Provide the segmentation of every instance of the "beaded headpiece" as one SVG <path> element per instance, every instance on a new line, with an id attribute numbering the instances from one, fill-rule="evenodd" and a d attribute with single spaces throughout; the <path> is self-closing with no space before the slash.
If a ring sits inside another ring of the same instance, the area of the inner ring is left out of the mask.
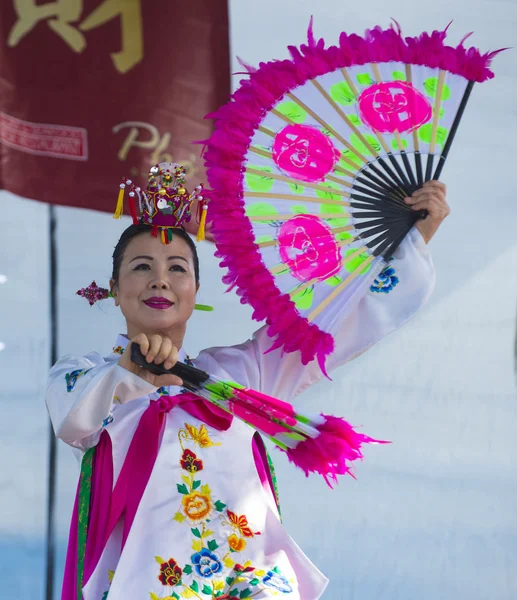
<path id="1" fill-rule="evenodd" d="M 194 201 L 198 200 L 199 220 L 198 241 L 204 239 L 204 230 L 206 221 L 207 203 L 202 194 L 203 190 L 203 184 L 196 185 L 193 192 L 189 192 L 185 186 L 185 180 L 187 171 L 186 167 L 173 163 L 162 163 L 154 166 L 149 170 L 147 188 L 143 189 L 129 179 L 123 178 L 121 182 L 117 205 L 113 218 L 120 218 L 123 213 L 125 189 L 129 187 L 129 208 L 134 224 L 146 224 L 152 226 L 152 234 L 156 237 L 160 234 L 163 243 L 168 244 L 172 239 L 172 229 L 177 228 L 183 228 L 184 224 L 191 220 Z"/>

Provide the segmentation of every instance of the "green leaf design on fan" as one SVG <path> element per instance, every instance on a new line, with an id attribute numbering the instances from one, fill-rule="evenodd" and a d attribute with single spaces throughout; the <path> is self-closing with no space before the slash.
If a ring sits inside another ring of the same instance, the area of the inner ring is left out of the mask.
<path id="1" fill-rule="evenodd" d="M 355 96 L 352 90 L 348 84 L 344 81 L 332 85 L 329 90 L 331 98 L 338 104 L 343 105 L 349 105 L 353 104 L 356 100 Z"/>
<path id="2" fill-rule="evenodd" d="M 342 282 L 342 278 L 338 276 L 332 276 L 324 280 L 324 283 L 330 286 L 335 287 L 341 283 Z"/>
<path id="3" fill-rule="evenodd" d="M 354 168 L 350 163 L 345 161 L 345 158 L 351 161 L 355 164 L 356 169 L 359 170 L 361 166 L 361 161 L 351 150 L 347 149 L 341 152 L 340 167 L 350 170 Z"/>
<path id="4" fill-rule="evenodd" d="M 296 183 L 290 183 L 289 186 L 292 192 L 299 194 L 303 194 L 304 190 L 304 188 L 300 185 Z"/>
<path id="5" fill-rule="evenodd" d="M 351 273 L 357 269 L 360 268 L 361 264 L 365 262 L 368 257 L 368 253 L 362 253 L 344 264 L 345 269 L 350 273 Z M 364 274 L 368 272 L 371 267 L 371 263 L 361 270 L 360 274 Z M 357 250 L 351 249 L 345 253 L 345 257 L 349 256 Z"/>
<path id="6" fill-rule="evenodd" d="M 313 304 L 314 290 L 314 286 L 311 286 L 300 293 L 293 295 L 292 299 L 299 310 L 306 310 L 310 308 Z"/>
<path id="7" fill-rule="evenodd" d="M 362 85 L 371 85 L 375 83 L 370 74 L 368 73 L 359 73 L 361 74 L 357 74 L 356 78 L 359 84 Z"/>
<path id="8" fill-rule="evenodd" d="M 255 243 L 269 242 L 274 240 L 273 236 L 263 235 L 262 236 L 258 236 L 255 241 L 257 242 Z"/>
<path id="9" fill-rule="evenodd" d="M 394 138 L 391 143 L 392 147 L 395 151 L 399 151 L 401 149 L 398 142 L 396 138 Z M 408 141 L 402 138 L 400 138 L 400 140 L 402 143 L 402 149 L 406 149 L 408 146 Z"/>
<path id="10" fill-rule="evenodd" d="M 253 203 L 246 206 L 245 211 L 247 216 L 264 216 L 275 215 L 279 214 L 277 208 L 272 204 L 264 202 L 256 202 L 258 203 Z M 274 222 L 274 216 L 272 216 L 271 221 L 263 221 L 260 223 L 268 224 Z"/>
<path id="11" fill-rule="evenodd" d="M 306 206 L 302 205 L 291 205 L 289 210 L 295 214 L 309 214 L 309 211 Z"/>
<path id="12" fill-rule="evenodd" d="M 425 79 L 424 84 L 424 88 L 426 92 L 429 96 L 435 97 L 438 89 L 438 84 L 439 80 L 435 77 Z M 441 100 L 445 101 L 449 99 L 451 95 L 451 91 L 449 87 L 444 82 L 442 89 Z"/>
<path id="13" fill-rule="evenodd" d="M 433 128 L 433 123 L 429 123 L 422 126 L 418 129 L 418 135 L 420 139 L 426 143 L 431 143 Z M 448 130 L 444 127 L 438 125 L 436 133 L 436 143 L 442 146 L 444 145 L 448 135 Z"/>
<path id="14" fill-rule="evenodd" d="M 405 81 L 406 79 L 406 75 L 401 71 L 393 71 L 392 74 L 393 80 L 396 81 Z"/>
<path id="15" fill-rule="evenodd" d="M 276 110 L 296 123 L 302 123 L 306 120 L 307 116 L 307 112 L 300 107 L 294 102 L 290 101 L 285 101 L 276 106 Z"/>
<path id="16" fill-rule="evenodd" d="M 318 189 L 315 190 L 316 194 L 319 198 L 333 200 L 342 200 L 342 196 L 332 193 L 331 189 L 341 190 L 341 187 L 337 184 L 329 182 L 325 182 L 325 187 L 329 188 L 329 192 Z"/>
<path id="17" fill-rule="evenodd" d="M 334 205 L 330 205 L 322 204 L 319 212 L 326 214 L 331 213 L 336 215 L 337 217 L 325 218 L 325 220 L 331 227 L 335 228 L 339 227 L 343 227 L 347 225 L 349 221 L 349 217 L 339 217 L 339 215 L 346 214 L 345 206 Z"/>
<path id="18" fill-rule="evenodd" d="M 353 125 L 358 126 L 362 125 L 362 123 L 359 117 L 355 114 L 351 113 L 346 115 L 347 117 Z"/>
<path id="19" fill-rule="evenodd" d="M 368 148 L 361 140 L 357 134 L 352 134 L 350 138 L 350 143 L 360 152 L 364 155 L 373 154 Z M 378 139 L 374 136 L 370 134 L 364 134 L 363 138 L 364 137 L 370 145 L 376 152 L 380 152 L 381 146 Z"/>
<path id="20" fill-rule="evenodd" d="M 272 167 L 248 165 L 251 168 L 265 172 L 264 175 L 259 175 L 252 173 L 246 171 L 245 178 L 246 182 L 248 186 L 252 191 L 257 192 L 269 192 L 272 188 L 274 184 L 274 179 L 267 176 L 268 173 L 272 173 L 273 171 Z"/>

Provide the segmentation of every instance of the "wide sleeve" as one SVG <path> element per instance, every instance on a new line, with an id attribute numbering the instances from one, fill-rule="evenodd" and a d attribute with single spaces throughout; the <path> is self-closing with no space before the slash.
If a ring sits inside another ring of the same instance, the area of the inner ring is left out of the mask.
<path id="1" fill-rule="evenodd" d="M 419 231 L 414 227 L 394 254 L 390 264 L 385 291 L 377 292 L 370 290 L 360 299 L 352 311 L 334 325 L 335 351 L 327 358 L 327 368 L 329 372 L 364 352 L 387 335 L 399 328 L 423 306 L 433 291 L 435 282 L 435 272 L 432 260 L 425 243 Z M 215 373 L 217 368 L 224 375 L 238 382 L 289 402 L 298 394 L 322 378 L 323 374 L 316 360 L 304 366 L 299 353 L 282 353 L 281 349 L 266 353 L 273 343 L 267 334 L 267 328 L 263 327 L 256 332 L 251 340 L 238 346 L 209 349 L 200 354 L 200 367 Z"/>
<path id="2" fill-rule="evenodd" d="M 56 436 L 71 446 L 85 450 L 97 444 L 105 420 L 109 418 L 114 406 L 146 395 L 155 391 L 156 387 L 118 365 L 116 362 L 106 362 L 98 353 L 92 353 L 84 357 L 80 357 L 68 355 L 59 360 L 50 371 L 46 393 L 46 403 Z"/>

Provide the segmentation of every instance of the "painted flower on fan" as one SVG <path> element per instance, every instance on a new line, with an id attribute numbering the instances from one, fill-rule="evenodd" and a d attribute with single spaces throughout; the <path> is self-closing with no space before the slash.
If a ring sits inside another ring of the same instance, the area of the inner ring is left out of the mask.
<path id="1" fill-rule="evenodd" d="M 263 577 L 262 582 L 265 586 L 271 587 L 283 593 L 290 593 L 294 591 L 288 580 L 282 575 L 274 570 L 271 570 Z"/>
<path id="2" fill-rule="evenodd" d="M 182 574 L 182 569 L 180 568 L 175 560 L 171 558 L 167 561 L 162 563 L 160 566 L 160 573 L 158 576 L 159 581 L 165 586 L 175 586 L 179 584 L 181 580 Z"/>
<path id="3" fill-rule="evenodd" d="M 260 535 L 260 532 L 253 532 L 250 528 L 247 519 L 245 515 L 239 515 L 227 509 L 227 515 L 229 520 L 229 524 L 233 527 L 238 530 L 241 535 L 246 538 L 251 538 L 256 535 Z"/>
<path id="4" fill-rule="evenodd" d="M 228 537 L 228 543 L 231 550 L 235 552 L 240 552 L 246 548 L 246 541 L 242 538 L 239 537 L 235 534 L 233 534 Z"/>
<path id="5" fill-rule="evenodd" d="M 370 288 L 372 292 L 384 293 L 388 293 L 399 283 L 399 278 L 395 275 L 396 271 L 392 266 L 388 265 L 383 270 L 375 279 Z"/>
<path id="6" fill-rule="evenodd" d="M 193 492 L 182 497 L 182 501 L 183 509 L 187 517 L 193 521 L 197 521 L 205 519 L 210 513 L 212 509 L 212 503 L 211 498 L 207 495 L 196 492 Z"/>
<path id="7" fill-rule="evenodd" d="M 223 568 L 222 564 L 216 555 L 204 547 L 202 550 L 191 557 L 191 561 L 197 573 L 204 578 L 210 578 L 220 572 Z"/>
<path id="8" fill-rule="evenodd" d="M 188 449 L 185 449 L 183 453 L 182 457 L 180 461 L 181 467 L 188 472 L 193 474 L 203 470 L 203 464 L 201 460 L 197 456 L 195 453 Z"/>

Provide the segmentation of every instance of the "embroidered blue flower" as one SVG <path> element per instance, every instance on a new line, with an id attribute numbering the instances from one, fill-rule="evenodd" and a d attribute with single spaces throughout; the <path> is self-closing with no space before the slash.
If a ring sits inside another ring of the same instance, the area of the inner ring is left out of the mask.
<path id="1" fill-rule="evenodd" d="M 399 278 L 395 274 L 395 270 L 392 266 L 388 265 L 383 270 L 376 278 L 370 288 L 372 292 L 384 293 L 388 293 L 399 283 Z"/>
<path id="2" fill-rule="evenodd" d="M 72 392 L 75 387 L 76 383 L 79 378 L 87 373 L 90 369 L 86 370 L 76 370 L 72 372 L 65 375 L 66 384 L 67 388 L 67 392 Z"/>
<path id="3" fill-rule="evenodd" d="M 222 564 L 214 553 L 205 548 L 201 549 L 203 550 L 191 556 L 191 561 L 197 573 L 204 578 L 209 578 L 218 573 L 223 569 Z"/>
<path id="4" fill-rule="evenodd" d="M 103 420 L 102 425 L 103 428 L 108 426 L 114 419 L 113 415 L 110 414 L 107 418 Z"/>
<path id="5" fill-rule="evenodd" d="M 169 391 L 167 387 L 161 387 L 157 389 L 156 393 L 160 395 L 160 396 L 164 395 L 168 395 L 169 393 Z"/>
<path id="6" fill-rule="evenodd" d="M 274 570 L 271 570 L 263 577 L 262 582 L 265 586 L 271 587 L 283 593 L 292 593 L 293 589 L 287 579 L 282 575 Z"/>

